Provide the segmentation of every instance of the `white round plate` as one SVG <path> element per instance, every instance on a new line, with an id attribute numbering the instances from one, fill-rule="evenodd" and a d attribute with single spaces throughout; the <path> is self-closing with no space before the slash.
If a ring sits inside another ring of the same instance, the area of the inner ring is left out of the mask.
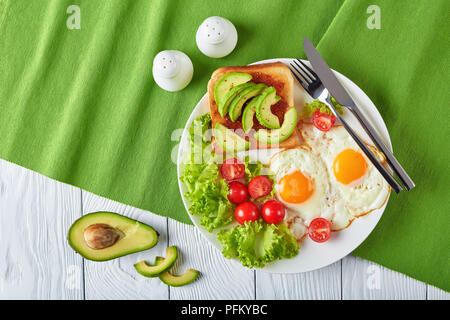
<path id="1" fill-rule="evenodd" d="M 306 237 L 300 244 L 299 254 L 295 258 L 278 260 L 266 265 L 260 270 L 272 273 L 297 273 L 315 270 L 331 264 L 348 255 L 364 241 L 375 227 L 382 215 L 387 204 L 387 200 L 383 207 L 359 218 L 355 219 L 349 227 L 339 232 L 333 232 L 330 240 L 324 243 L 317 243 Z M 388 147 L 392 150 L 389 134 L 382 118 L 375 106 L 369 98 L 356 84 L 338 72 L 334 71 L 339 81 L 346 89 L 360 109 L 378 131 Z M 186 124 L 179 147 L 177 164 L 179 188 L 186 211 L 190 205 L 184 196 L 185 189 L 183 184 L 179 179 L 183 171 L 182 159 L 188 147 L 188 130 L 193 120 L 205 113 L 209 112 L 207 92 L 199 102 L 193 111 Z M 193 223 L 207 240 L 221 252 L 221 244 L 216 238 L 216 234 L 208 232 L 200 226 L 198 217 L 189 215 Z M 370 140 L 357 120 L 356 120 L 347 109 L 344 113 L 344 117 L 355 131 L 366 141 Z M 295 80 L 295 107 L 302 106 L 304 101 L 312 101 L 311 97 L 306 93 L 299 83 Z M 254 64 L 280 61 L 287 65 L 292 59 L 280 58 L 282 59 L 272 59 L 257 62 Z M 260 160 L 264 163 L 275 150 L 268 150 L 267 158 Z M 310 66 L 308 61 L 303 60 L 306 64 Z M 235 261 L 240 264 L 237 258 Z"/>

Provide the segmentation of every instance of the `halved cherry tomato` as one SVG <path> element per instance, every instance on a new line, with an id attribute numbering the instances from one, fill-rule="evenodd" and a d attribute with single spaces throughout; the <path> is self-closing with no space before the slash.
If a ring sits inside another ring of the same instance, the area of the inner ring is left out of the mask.
<path id="1" fill-rule="evenodd" d="M 322 113 L 318 110 L 316 110 L 312 118 L 314 126 L 318 129 L 322 131 L 328 131 L 332 128 L 336 121 L 336 117 L 333 115 Z"/>
<path id="2" fill-rule="evenodd" d="M 317 218 L 312 220 L 308 228 L 308 233 L 310 238 L 314 241 L 319 242 L 323 242 L 327 241 L 330 237 L 331 233 L 331 226 L 328 220 L 327 220 L 323 218 Z"/>
<path id="3" fill-rule="evenodd" d="M 245 166 L 238 159 L 234 158 L 230 158 L 225 160 L 221 166 L 220 171 L 223 178 L 228 181 L 239 179 L 243 177 L 245 173 Z"/>
<path id="4" fill-rule="evenodd" d="M 233 181 L 229 183 L 229 192 L 228 196 L 227 196 L 230 202 L 237 204 L 241 203 L 247 200 L 248 196 L 248 191 L 246 186 L 242 183 L 238 181 Z"/>
<path id="5" fill-rule="evenodd" d="M 266 202 L 265 202 L 263 206 L 262 205 L 261 213 L 262 217 L 266 223 L 271 224 L 280 224 L 283 220 L 285 216 L 285 209 L 282 203 L 279 202 L 275 200 L 270 200 Z"/>
<path id="6" fill-rule="evenodd" d="M 236 207 L 235 212 L 235 219 L 242 225 L 247 221 L 255 221 L 259 219 L 259 210 L 257 206 L 252 202 L 247 201 L 247 202 L 242 203 Z"/>
<path id="7" fill-rule="evenodd" d="M 254 178 L 253 178 L 248 185 L 248 190 L 252 198 L 255 199 L 268 195 L 272 190 L 272 183 L 270 179 L 268 177 L 264 176 L 258 176 Z"/>

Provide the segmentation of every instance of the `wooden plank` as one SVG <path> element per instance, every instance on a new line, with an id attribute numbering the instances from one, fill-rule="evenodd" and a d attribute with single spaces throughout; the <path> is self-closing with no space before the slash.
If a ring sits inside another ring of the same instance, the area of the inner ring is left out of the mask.
<path id="1" fill-rule="evenodd" d="M 167 219 L 144 210 L 137 209 L 90 193 L 82 190 L 83 214 L 98 211 L 109 211 L 121 214 L 147 224 L 151 226 L 160 234 L 158 244 L 151 249 L 133 254 L 116 259 L 104 262 L 97 262 L 85 260 L 85 285 L 86 299 L 168 299 L 169 295 L 168 286 L 164 284 L 157 278 L 146 278 L 137 273 L 134 267 L 135 263 L 142 260 L 154 261 L 155 256 L 159 255 L 165 256 L 165 252 L 167 245 Z"/>
<path id="2" fill-rule="evenodd" d="M 292 300 L 305 300 L 318 299 L 335 300 L 341 298 L 341 262 L 339 261 L 331 265 L 311 272 L 295 274 L 272 274 L 261 271 L 256 271 L 256 299 Z"/>
<path id="3" fill-rule="evenodd" d="M 427 299 L 430 300 L 450 300 L 450 293 L 436 287 L 429 285 L 427 285 Z"/>
<path id="4" fill-rule="evenodd" d="M 220 251 L 214 247 L 192 226 L 186 225 L 169 219 L 168 223 L 169 231 L 169 241 L 170 245 L 176 245 L 180 252 L 179 257 L 173 269 L 173 273 L 182 273 L 189 268 L 193 268 L 201 271 L 201 274 L 195 282 L 184 287 L 170 287 L 170 299 L 255 299 L 254 282 L 254 271 L 242 267 L 239 263 L 225 259 Z"/>
<path id="5" fill-rule="evenodd" d="M 415 300 L 426 299 L 426 284 L 394 271 L 388 269 L 369 261 L 352 256 L 348 256 L 343 259 L 342 270 L 343 300 L 362 299 L 392 299 L 396 300 L 401 299 Z"/>
<path id="6" fill-rule="evenodd" d="M 81 190 L 71 186 L 63 184 L 21 167 L 0 159 L 0 236 L 1 240 L 0 253 L 0 299 L 84 299 L 82 258 L 71 249 L 67 243 L 66 236 L 68 230 L 73 221 L 81 216 Z"/>

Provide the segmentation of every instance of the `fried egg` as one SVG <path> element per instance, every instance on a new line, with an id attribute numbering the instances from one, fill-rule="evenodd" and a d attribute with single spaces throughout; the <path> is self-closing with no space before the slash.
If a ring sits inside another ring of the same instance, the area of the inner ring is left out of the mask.
<path id="1" fill-rule="evenodd" d="M 326 132 L 319 131 L 312 125 L 304 124 L 300 131 L 306 145 L 310 146 L 313 153 L 321 158 L 327 170 L 332 194 L 330 199 L 334 208 L 334 213 L 331 221 L 333 229 L 337 230 L 345 228 L 352 222 L 354 218 L 364 215 L 378 208 L 382 207 L 388 196 L 390 191 L 389 185 L 348 133 L 343 126 L 336 126 Z M 378 157 L 381 162 L 385 161 L 384 157 L 377 151 L 375 147 L 368 145 L 371 149 Z"/>
<path id="2" fill-rule="evenodd" d="M 333 230 L 341 230 L 349 226 L 355 218 L 366 214 L 383 206 L 390 192 L 390 187 L 381 175 L 342 126 L 336 126 L 327 132 L 323 132 L 317 129 L 311 124 L 303 124 L 300 132 L 304 141 L 300 147 L 284 150 L 274 155 L 270 161 L 270 168 L 275 177 L 276 198 L 284 204 L 287 209 L 286 221 L 297 240 L 303 237 L 306 228 L 313 219 L 321 217 L 330 221 Z M 383 162 L 385 160 L 373 147 L 369 146 Z"/>
<path id="3" fill-rule="evenodd" d="M 296 148 L 284 150 L 274 155 L 270 161 L 270 170 L 275 174 L 275 185 L 276 195 L 279 201 L 283 203 L 285 207 L 299 215 L 304 222 L 308 225 L 310 221 L 324 214 L 331 213 L 328 200 L 330 192 L 330 186 L 327 171 L 320 158 L 313 154 L 308 147 L 305 146 Z"/>

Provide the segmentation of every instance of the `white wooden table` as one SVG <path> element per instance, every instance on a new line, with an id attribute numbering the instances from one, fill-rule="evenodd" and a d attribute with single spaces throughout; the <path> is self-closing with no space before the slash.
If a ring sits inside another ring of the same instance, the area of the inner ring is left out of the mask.
<path id="1" fill-rule="evenodd" d="M 225 259 L 219 251 L 207 243 L 195 228 L 160 216 L 106 199 L 54 180 L 0 159 L 0 299 L 7 299 L 305 299 L 450 299 L 448 293 L 367 261 L 351 256 L 322 269 L 307 273 L 292 275 L 276 275 L 245 269 L 237 263 Z M 152 225 L 161 235 L 158 245 L 150 250 L 102 263 L 85 260 L 71 249 L 66 240 L 67 231 L 74 220 L 85 214 L 100 210 L 113 211 Z M 181 272 L 190 266 L 202 271 L 202 275 L 197 281 L 186 287 L 170 288 L 157 279 L 143 278 L 134 269 L 133 264 L 140 259 L 152 260 L 157 255 L 164 255 L 168 244 L 180 247 L 181 257 L 175 267 Z"/>

